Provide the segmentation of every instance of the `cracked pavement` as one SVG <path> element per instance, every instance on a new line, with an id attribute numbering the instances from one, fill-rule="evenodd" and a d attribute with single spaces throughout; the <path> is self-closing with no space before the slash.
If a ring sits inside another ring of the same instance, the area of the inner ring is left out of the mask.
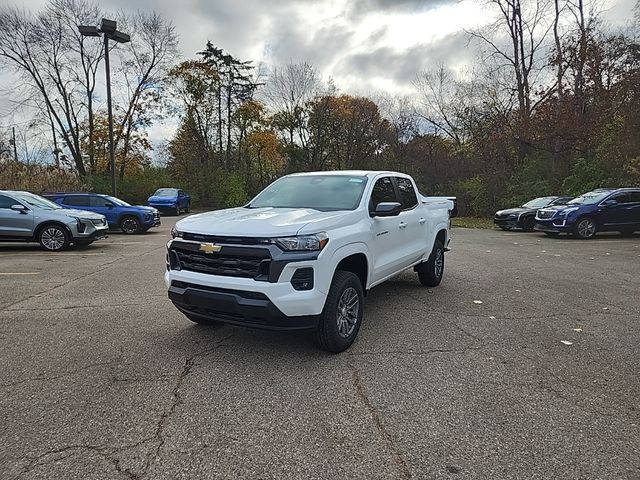
<path id="1" fill-rule="evenodd" d="M 318 351 L 309 333 L 278 333 L 225 326 L 210 328 L 192 324 L 169 304 L 163 283 L 164 247 L 175 218 L 168 217 L 161 228 L 133 238 L 116 233 L 90 247 L 57 254 L 44 253 L 35 245 L 0 244 L 0 477 L 10 479 L 231 479 L 335 479 L 339 478 L 446 479 L 505 478 L 640 479 L 640 236 L 625 238 L 613 235 L 586 242 L 522 233 L 456 229 L 443 284 L 436 289 L 422 289 L 411 271 L 369 292 L 360 338 L 348 352 L 335 356 Z"/>

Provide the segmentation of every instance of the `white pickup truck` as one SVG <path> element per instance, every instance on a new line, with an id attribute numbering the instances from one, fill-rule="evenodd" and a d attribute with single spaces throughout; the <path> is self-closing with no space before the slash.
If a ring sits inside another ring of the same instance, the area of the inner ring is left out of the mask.
<path id="1" fill-rule="evenodd" d="M 330 352 L 342 352 L 353 343 L 361 325 L 365 292 L 410 267 L 416 270 L 421 285 L 435 287 L 441 282 L 444 271 L 444 254 L 450 242 L 450 219 L 456 203 L 450 198 L 420 196 L 411 176 L 394 172 L 366 171 L 334 171 L 291 174 L 274 182 L 243 207 L 192 215 L 176 223 L 167 246 L 167 264 L 165 278 L 169 297 L 176 307 L 191 320 L 200 324 L 221 322 L 251 327 L 281 329 L 315 329 L 320 346 Z"/>

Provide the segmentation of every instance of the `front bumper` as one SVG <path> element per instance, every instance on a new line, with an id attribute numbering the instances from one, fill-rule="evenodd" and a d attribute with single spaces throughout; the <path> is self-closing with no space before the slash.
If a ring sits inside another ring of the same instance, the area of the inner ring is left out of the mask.
<path id="1" fill-rule="evenodd" d="M 74 240 L 96 240 L 106 238 L 108 235 L 109 227 L 107 223 L 103 225 L 95 225 L 92 221 L 86 220 L 82 220 L 84 228 L 80 232 L 77 225 L 77 224 L 68 225 Z"/>
<path id="2" fill-rule="evenodd" d="M 507 217 L 503 218 L 499 217 L 495 217 L 494 220 L 494 224 L 499 227 L 506 228 L 519 228 L 520 226 L 518 222 L 518 217 L 513 217 L 511 218 Z"/>
<path id="3" fill-rule="evenodd" d="M 178 310 L 190 316 L 196 316 L 241 326 L 279 330 L 297 330 L 308 329 L 316 327 L 318 322 L 318 316 L 314 315 L 289 317 L 282 312 L 264 293 L 213 287 L 207 287 L 179 281 L 172 281 L 168 290 L 168 296 Z"/>
<path id="4" fill-rule="evenodd" d="M 535 224 L 534 229 L 537 231 L 555 233 L 568 233 L 572 232 L 573 224 L 568 223 L 564 217 L 556 217 L 558 218 L 545 219 L 541 219 L 535 218 Z"/>
<path id="5" fill-rule="evenodd" d="M 161 224 L 160 213 L 156 213 L 152 214 L 147 214 L 150 216 L 144 215 L 143 220 L 144 226 L 149 228 L 162 225 Z"/>

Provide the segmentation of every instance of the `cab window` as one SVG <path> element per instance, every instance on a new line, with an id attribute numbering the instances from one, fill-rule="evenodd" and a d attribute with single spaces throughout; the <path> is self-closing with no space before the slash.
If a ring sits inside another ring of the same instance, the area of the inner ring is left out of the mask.
<path id="1" fill-rule="evenodd" d="M 415 207 L 418 203 L 417 196 L 413 184 L 410 179 L 402 177 L 397 177 L 395 178 L 401 202 L 403 209 L 411 209 Z"/>
<path id="2" fill-rule="evenodd" d="M 396 194 L 391 177 L 385 177 L 377 180 L 372 191 L 370 205 L 370 210 L 375 210 L 378 204 L 389 202 L 398 202 Z"/>
<path id="3" fill-rule="evenodd" d="M 65 205 L 74 206 L 85 206 L 85 207 L 90 205 L 89 201 L 89 197 L 85 195 L 73 195 L 75 196 L 71 196 L 65 197 L 63 201 Z"/>
<path id="4" fill-rule="evenodd" d="M 99 196 L 94 196 L 90 197 L 90 206 L 93 207 L 108 207 L 113 206 L 113 203 L 109 200 L 103 197 Z"/>

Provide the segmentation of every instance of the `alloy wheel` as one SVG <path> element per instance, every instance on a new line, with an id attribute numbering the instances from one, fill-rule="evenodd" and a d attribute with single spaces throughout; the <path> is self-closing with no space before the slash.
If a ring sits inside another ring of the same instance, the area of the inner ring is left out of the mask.
<path id="1" fill-rule="evenodd" d="M 124 233 L 128 234 L 132 234 L 136 232 L 138 229 L 138 224 L 136 220 L 132 218 L 127 218 L 122 222 L 121 229 Z"/>
<path id="2" fill-rule="evenodd" d="M 343 338 L 348 338 L 353 332 L 356 327 L 358 319 L 360 303 L 358 294 L 355 288 L 349 286 L 342 294 L 338 302 L 337 313 L 337 328 L 339 335 Z"/>
<path id="3" fill-rule="evenodd" d="M 434 264 L 434 272 L 436 277 L 439 278 L 442 276 L 444 265 L 444 255 L 442 250 L 441 249 L 437 249 L 435 253 Z"/>
<path id="4" fill-rule="evenodd" d="M 48 227 L 42 232 L 41 237 L 41 242 L 44 247 L 49 250 L 58 250 L 62 249 L 65 243 L 65 236 L 64 232 L 60 229 L 56 227 Z"/>
<path id="5" fill-rule="evenodd" d="M 589 238 L 593 236 L 596 232 L 596 228 L 595 224 L 592 220 L 587 218 L 580 221 L 577 228 L 578 233 L 581 238 Z"/>

